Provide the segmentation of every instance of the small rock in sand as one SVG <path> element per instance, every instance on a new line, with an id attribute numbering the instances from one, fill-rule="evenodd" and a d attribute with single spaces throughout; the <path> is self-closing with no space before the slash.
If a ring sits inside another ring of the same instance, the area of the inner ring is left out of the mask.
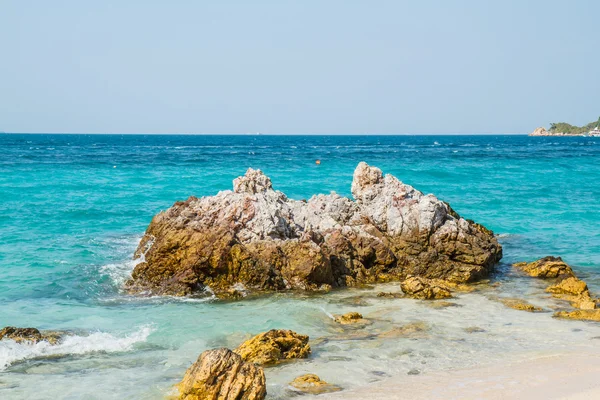
<path id="1" fill-rule="evenodd" d="M 339 386 L 328 383 L 320 379 L 317 375 L 313 374 L 308 374 L 297 377 L 290 384 L 291 386 L 300 391 L 309 394 L 315 395 L 334 392 L 342 390 Z"/>

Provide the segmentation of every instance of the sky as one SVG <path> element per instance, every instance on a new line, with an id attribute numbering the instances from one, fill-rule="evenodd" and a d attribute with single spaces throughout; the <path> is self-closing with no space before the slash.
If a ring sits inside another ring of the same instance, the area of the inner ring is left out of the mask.
<path id="1" fill-rule="evenodd" d="M 318 134 L 527 133 L 537 127 L 563 121 L 583 125 L 600 117 L 600 0 L 488 0 L 355 1 L 351 0 L 213 0 L 121 0 L 117 1 L 43 0 L 0 0 L 0 131 L 50 133 L 210 133 Z"/>

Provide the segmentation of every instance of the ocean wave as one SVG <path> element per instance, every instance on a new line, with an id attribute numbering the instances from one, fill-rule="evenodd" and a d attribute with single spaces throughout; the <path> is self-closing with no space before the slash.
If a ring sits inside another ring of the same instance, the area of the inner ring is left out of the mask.
<path id="1" fill-rule="evenodd" d="M 100 267 L 99 270 L 100 273 L 108 276 L 115 286 L 121 287 L 130 276 L 134 268 L 138 263 L 143 262 L 142 258 L 138 258 L 119 263 L 106 264 Z"/>
<path id="2" fill-rule="evenodd" d="M 30 359 L 72 355 L 78 355 L 101 352 L 112 353 L 130 351 L 136 343 L 145 342 L 154 329 L 148 326 L 143 326 L 135 332 L 123 337 L 118 337 L 105 332 L 94 332 L 87 336 L 73 335 L 66 336 L 57 345 L 52 345 L 44 340 L 37 343 L 18 343 L 12 340 L 4 340 L 0 341 L 0 371 L 4 370 L 14 363 Z"/>
<path id="3" fill-rule="evenodd" d="M 99 270 L 98 270 L 101 275 L 107 275 L 116 287 L 121 287 L 130 276 L 135 266 L 140 263 L 145 261 L 145 254 L 151 246 L 152 242 L 149 242 L 149 245 L 140 257 L 133 259 L 127 259 L 121 262 L 111 263 L 100 266 Z M 106 243 L 108 246 L 124 256 L 132 253 L 140 242 L 141 236 L 137 236 L 131 237 L 111 238 L 110 243 Z"/>

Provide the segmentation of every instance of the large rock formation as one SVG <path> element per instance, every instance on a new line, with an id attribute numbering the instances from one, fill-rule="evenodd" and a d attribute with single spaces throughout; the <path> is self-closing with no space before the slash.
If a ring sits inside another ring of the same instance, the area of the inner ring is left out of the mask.
<path id="1" fill-rule="evenodd" d="M 185 376 L 178 386 L 180 400 L 263 400 L 266 395 L 266 382 L 264 372 L 260 367 L 252 363 L 246 362 L 237 354 L 226 348 L 204 351 L 198 359 L 186 372 Z"/>
<path id="2" fill-rule="evenodd" d="M 455 282 L 470 282 L 486 276 L 501 257 L 501 248 L 491 231 L 478 224 L 462 218 L 444 202 L 431 195 L 426 195 L 390 175 L 384 176 L 379 169 L 360 162 L 355 171 L 352 186 L 354 201 L 336 194 L 314 196 L 308 201 L 290 200 L 283 193 L 273 190 L 270 179 L 259 170 L 249 169 L 245 175 L 234 180 L 234 190 L 219 192 L 216 196 L 199 198 L 191 197 L 186 202 L 179 202 L 153 218 L 136 252 L 136 256 L 144 259 L 135 268 L 126 286 L 130 292 L 164 295 L 186 295 L 210 290 L 219 297 L 228 297 L 249 291 L 300 289 L 305 290 L 398 280 L 410 275 L 444 279 Z"/>

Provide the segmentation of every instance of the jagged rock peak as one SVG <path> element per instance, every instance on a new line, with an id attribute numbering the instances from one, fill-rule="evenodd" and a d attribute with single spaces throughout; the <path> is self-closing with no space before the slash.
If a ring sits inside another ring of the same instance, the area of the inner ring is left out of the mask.
<path id="1" fill-rule="evenodd" d="M 237 178 L 233 182 L 234 192 L 239 193 L 247 193 L 251 194 L 262 193 L 267 191 L 272 190 L 272 184 L 271 179 L 267 176 L 259 169 L 254 169 L 250 168 L 246 171 L 245 175 Z"/>
<path id="2" fill-rule="evenodd" d="M 218 194 L 176 203 L 169 209 L 156 215 L 150 224 L 136 252 L 137 256 L 144 255 L 144 260 L 136 266 L 126 286 L 131 293 L 186 295 L 210 290 L 220 297 L 227 297 L 234 293 L 292 289 L 309 290 L 402 280 L 409 275 L 460 282 L 474 281 L 487 275 L 502 255 L 502 249 L 491 231 L 474 222 L 460 217 L 449 205 L 430 194 L 426 195 L 375 167 L 360 162 L 355 170 L 351 190 L 356 201 L 334 194 L 313 196 L 307 201 L 288 199 L 283 193 L 273 190 L 271 180 L 259 170 L 249 169 L 245 175 L 234 180 L 234 191 L 223 191 Z"/>

